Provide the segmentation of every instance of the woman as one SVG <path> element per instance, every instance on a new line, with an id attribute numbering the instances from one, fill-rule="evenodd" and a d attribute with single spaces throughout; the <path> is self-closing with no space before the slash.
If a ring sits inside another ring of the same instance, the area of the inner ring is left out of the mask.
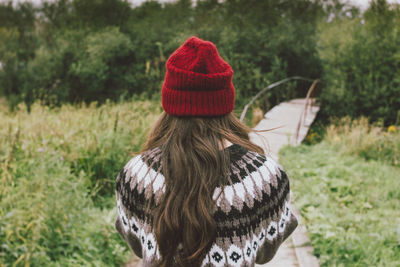
<path id="1" fill-rule="evenodd" d="M 235 90 L 232 82 L 233 70 L 220 56 L 214 44 L 192 36 L 171 55 L 166 64 L 167 69 L 162 90 L 162 104 L 164 111 L 154 126 L 140 154 L 129 161 L 117 176 L 116 183 L 116 191 L 118 210 L 116 228 L 145 266 L 252 266 L 256 263 L 262 264 L 271 260 L 280 245 L 293 231 L 297 225 L 297 219 L 290 213 L 289 200 L 289 180 L 281 166 L 263 154 L 263 149 L 249 141 L 249 133 L 251 129 L 241 123 L 233 114 Z"/>

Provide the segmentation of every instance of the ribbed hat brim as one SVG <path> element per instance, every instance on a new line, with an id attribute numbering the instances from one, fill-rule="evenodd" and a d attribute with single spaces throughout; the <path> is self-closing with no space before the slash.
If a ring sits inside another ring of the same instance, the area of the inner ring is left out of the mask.
<path id="1" fill-rule="evenodd" d="M 230 113 L 234 109 L 235 89 L 232 82 L 228 88 L 214 91 L 190 91 L 174 90 L 167 87 L 165 82 L 162 89 L 162 105 L 164 110 L 169 114 L 179 116 L 217 116 Z"/>

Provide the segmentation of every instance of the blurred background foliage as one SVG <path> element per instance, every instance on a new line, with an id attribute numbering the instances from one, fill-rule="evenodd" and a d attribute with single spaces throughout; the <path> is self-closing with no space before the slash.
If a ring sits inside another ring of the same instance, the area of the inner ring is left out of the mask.
<path id="1" fill-rule="evenodd" d="M 159 93 L 164 76 L 166 59 L 188 36 L 195 35 L 216 43 L 222 56 L 231 64 L 235 72 L 234 81 L 237 92 L 237 108 L 241 108 L 251 96 L 270 83 L 289 76 L 298 75 L 313 78 L 323 78 L 320 94 L 322 105 L 322 118 L 348 115 L 354 117 L 367 116 L 374 120 L 383 119 L 386 124 L 398 122 L 400 106 L 400 75 L 398 70 L 400 61 L 399 6 L 387 3 L 383 0 L 372 0 L 369 9 L 362 13 L 356 8 L 334 0 L 311 1 L 307 0 L 286 1 L 280 0 L 259 1 L 255 0 L 201 0 L 195 5 L 189 0 L 182 0 L 163 3 L 148 0 L 139 6 L 132 6 L 127 0 L 59 0 L 55 1 L 44 1 L 39 6 L 26 2 L 20 3 L 4 2 L 0 3 L 0 94 L 7 98 L 11 109 L 21 102 L 25 102 L 29 108 L 36 99 L 43 104 L 54 106 L 67 103 L 128 99 L 134 95 L 143 95 L 149 98 Z M 285 85 L 282 90 L 275 90 L 268 95 L 268 105 L 273 105 L 285 98 L 304 96 L 309 84 L 297 82 Z M 264 111 L 268 108 L 263 104 Z"/>
<path id="2" fill-rule="evenodd" d="M 400 106 L 400 75 L 398 70 L 400 62 L 399 6 L 387 3 L 383 0 L 374 0 L 363 14 L 356 8 L 334 0 L 311 1 L 307 0 L 286 1 L 278 0 L 263 1 L 253 0 L 201 0 L 194 6 L 190 0 L 182 0 L 160 4 L 156 1 L 148 1 L 139 6 L 132 6 L 127 0 L 59 0 L 55 1 L 44 1 L 39 7 L 27 2 L 18 4 L 3 2 L 0 6 L 0 63 L 0 93 L 6 97 L 12 110 L 19 102 L 26 102 L 28 109 L 36 99 L 47 105 L 57 105 L 67 102 L 118 100 L 142 94 L 147 97 L 159 94 L 164 76 L 166 59 L 188 36 L 195 35 L 216 43 L 222 56 L 231 64 L 235 72 L 234 81 L 237 91 L 237 108 L 242 107 L 247 100 L 263 87 L 276 80 L 295 75 L 323 79 L 320 99 L 322 103 L 322 117 L 349 115 L 353 117 L 367 116 L 374 120 L 383 119 L 386 124 L 398 122 Z M 308 83 L 289 83 L 284 90 L 275 90 L 268 95 L 269 104 L 275 104 L 283 99 L 304 96 Z"/>
<path id="3" fill-rule="evenodd" d="M 126 0 L 60 0 L 56 1 L 44 1 L 41 6 L 34 6 L 28 2 L 19 4 L 5 3 L 0 5 L 0 31 L 2 43 L 0 50 L 0 60 L 2 67 L 0 74 L 1 94 L 7 97 L 12 110 L 19 102 L 25 102 L 28 108 L 37 99 L 43 104 L 52 106 L 67 102 L 96 101 L 102 104 L 106 99 L 119 100 L 142 94 L 147 98 L 159 94 L 165 71 L 165 60 L 189 36 L 194 35 L 215 42 L 222 56 L 232 65 L 235 72 L 234 81 L 237 92 L 237 107 L 243 106 L 246 101 L 263 87 L 279 79 L 294 75 L 301 75 L 318 79 L 322 74 L 321 62 L 317 50 L 317 25 L 328 16 L 323 7 L 324 2 L 303 0 L 290 1 L 274 0 L 270 1 L 242 0 L 219 1 L 215 0 L 197 1 L 195 7 L 190 0 L 182 0 L 162 4 L 155 1 L 148 1 L 137 7 L 132 7 Z M 289 84 L 284 92 L 270 94 L 270 99 L 273 103 L 286 97 L 303 96 L 308 84 Z"/>
<path id="4" fill-rule="evenodd" d="M 382 120 L 386 125 L 400 122 L 400 12 L 399 5 L 391 6 L 382 0 L 372 1 L 369 8 L 361 17 L 336 19 L 329 23 L 321 24 L 320 35 L 318 43 L 318 53 L 322 62 L 323 70 L 324 91 L 321 95 L 322 110 L 324 117 L 333 116 L 342 117 L 346 115 L 356 118 L 363 116 L 368 116 L 372 122 Z"/>

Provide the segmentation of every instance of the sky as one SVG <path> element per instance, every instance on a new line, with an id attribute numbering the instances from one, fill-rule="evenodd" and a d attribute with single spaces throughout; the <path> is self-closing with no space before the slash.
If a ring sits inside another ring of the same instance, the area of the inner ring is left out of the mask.
<path id="1" fill-rule="evenodd" d="M 367 8 L 370 1 L 371 0 L 344 0 L 341 2 L 348 2 L 350 3 L 358 6 L 361 7 L 362 10 L 364 10 Z M 141 3 L 145 1 L 146 0 L 128 0 L 131 2 L 135 5 L 139 5 Z M 400 3 L 400 0 L 386 0 L 390 3 Z M 168 2 L 172 0 L 170 0 L 159 0 L 159 2 Z M 35 0 L 39 2 L 41 1 L 39 0 Z"/>
<path id="2" fill-rule="evenodd" d="M 353 4 L 360 7 L 363 11 L 364 10 L 368 7 L 368 4 L 370 0 L 342 0 L 342 2 L 348 2 L 351 4 Z M 41 0 L 13 0 L 13 2 L 23 2 L 27 1 L 32 2 L 36 5 L 38 5 L 43 1 Z M 140 4 L 146 0 L 127 0 L 130 2 L 135 6 Z M 399 3 L 400 5 L 400 0 L 386 0 L 390 3 Z M 174 0 L 157 0 L 160 2 L 169 2 Z M 7 2 L 10 0 L 0 0 L 0 2 Z"/>
<path id="3" fill-rule="evenodd" d="M 367 8 L 370 1 L 371 0 L 349 0 L 348 2 L 355 5 L 360 7 L 363 11 L 364 10 Z M 387 0 L 387 2 L 392 3 L 400 3 L 400 0 Z M 343 2 L 345 2 L 344 0 Z"/>

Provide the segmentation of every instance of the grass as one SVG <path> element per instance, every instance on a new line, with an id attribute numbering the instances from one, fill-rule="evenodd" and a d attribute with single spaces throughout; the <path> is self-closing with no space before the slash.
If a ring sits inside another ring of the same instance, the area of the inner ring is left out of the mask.
<path id="1" fill-rule="evenodd" d="M 302 145 L 297 147 L 286 147 L 280 151 L 280 161 L 289 174 L 294 197 L 293 201 L 302 214 L 308 229 L 315 253 L 319 258 L 321 266 L 400 266 L 400 193 L 399 186 L 400 168 L 396 160 L 398 156 L 397 152 L 400 142 L 400 134 L 392 129 L 388 131 L 375 125 L 369 125 L 365 119 L 353 121 L 346 119 L 336 125 L 332 125 L 327 129 L 327 133 L 323 141 L 313 146 Z"/>
<path id="2" fill-rule="evenodd" d="M 150 126 L 157 118 L 161 110 L 160 105 L 147 101 L 136 100 L 129 103 L 115 104 L 107 103 L 98 107 L 94 104 L 77 106 L 65 105 L 54 110 L 35 104 L 30 113 L 25 112 L 25 108 L 21 106 L 19 110 L 10 114 L 5 106 L 0 106 L 0 120 L 2 124 L 0 134 L 0 266 L 118 266 L 127 261 L 130 254 L 125 243 L 118 235 L 113 226 L 116 214 L 114 194 L 114 183 L 117 172 L 140 147 Z"/>
<path id="3" fill-rule="evenodd" d="M 121 266 L 131 255 L 126 244 L 119 236 L 114 228 L 114 221 L 116 214 L 114 194 L 114 183 L 116 174 L 134 153 L 138 152 L 150 127 L 162 111 L 160 101 L 147 101 L 135 99 L 130 102 L 115 104 L 108 102 L 102 105 L 95 103 L 88 105 L 66 105 L 51 109 L 37 103 L 32 106 L 30 114 L 26 112 L 26 106 L 20 105 L 15 112 L 9 112 L 5 102 L 0 102 L 0 120 L 2 124 L 0 134 L 0 266 Z"/>
<path id="4" fill-rule="evenodd" d="M 119 236 L 113 226 L 116 213 L 114 197 L 114 179 L 118 171 L 131 156 L 139 150 L 148 130 L 161 112 L 159 102 L 135 100 L 118 104 L 106 103 L 99 106 L 95 104 L 75 106 L 66 105 L 53 109 L 34 104 L 30 113 L 26 113 L 24 105 L 11 114 L 3 103 L 0 107 L 0 197 L 0 266 L 119 266 L 126 262 L 131 255 L 126 244 Z M 321 266 L 400 266 L 400 192 L 397 181 L 400 176 L 399 157 L 400 135 L 398 127 L 392 126 L 387 129 L 371 124 L 364 120 L 349 121 L 345 119 L 326 129 L 323 141 L 312 146 L 287 147 L 281 151 L 280 161 L 290 175 L 294 194 L 294 202 L 300 210 L 306 222 L 316 254 L 320 258 Z M 251 113 L 249 121 L 253 121 L 257 114 Z"/>
<path id="5" fill-rule="evenodd" d="M 345 117 L 328 127 L 326 131 L 326 140 L 334 147 L 347 154 L 357 155 L 367 160 L 376 160 L 394 165 L 395 166 L 400 167 L 400 128 L 393 125 L 386 128 L 382 127 L 379 123 L 371 124 L 368 122 L 367 118 L 363 117 L 357 120 L 350 120 L 349 118 Z"/>

